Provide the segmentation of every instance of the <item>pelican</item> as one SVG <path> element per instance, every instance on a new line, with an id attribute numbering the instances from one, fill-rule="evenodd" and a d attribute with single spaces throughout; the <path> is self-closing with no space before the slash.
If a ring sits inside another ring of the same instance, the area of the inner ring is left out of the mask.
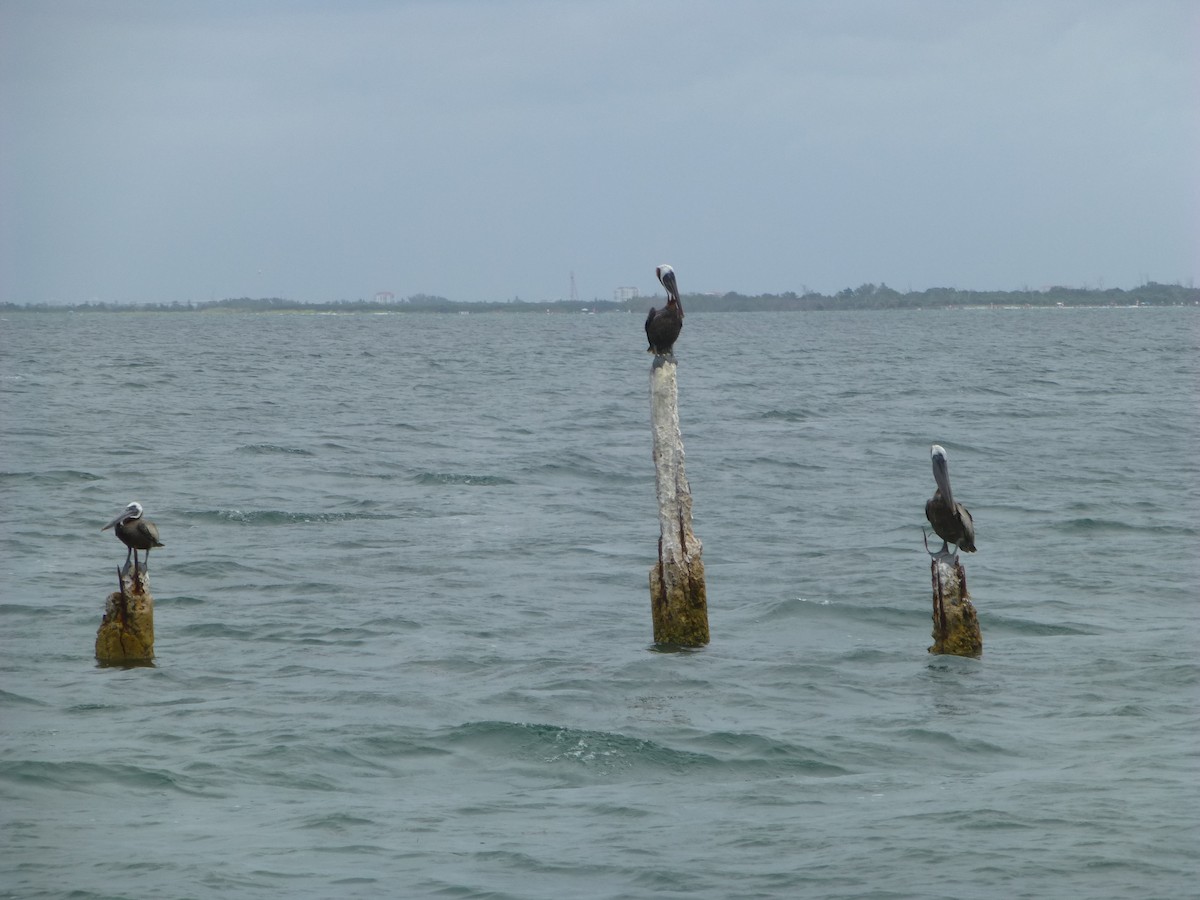
<path id="1" fill-rule="evenodd" d="M 133 559 L 135 579 L 137 576 L 139 565 L 137 550 L 145 550 L 145 567 L 147 567 L 150 548 L 165 546 L 159 539 L 158 528 L 151 522 L 143 518 L 143 507 L 139 502 L 133 501 L 116 517 L 100 530 L 115 528 L 115 533 L 118 539 L 127 546 L 128 550 L 125 567 L 127 571 L 131 555 Z"/>
<path id="2" fill-rule="evenodd" d="M 950 486 L 946 450 L 935 443 L 931 448 L 933 474 L 938 487 L 933 496 L 925 505 L 926 516 L 937 536 L 943 538 L 943 545 L 938 553 L 929 553 L 936 558 L 949 555 L 948 544 L 955 544 L 957 549 L 974 553 L 976 549 L 972 516 L 962 504 L 954 501 Z"/>
<path id="3" fill-rule="evenodd" d="M 673 345 L 680 333 L 684 316 L 673 268 L 665 264 L 657 267 L 656 276 L 667 292 L 667 305 L 661 310 L 651 308 L 646 318 L 645 329 L 649 344 L 648 352 L 664 356 L 672 354 Z"/>

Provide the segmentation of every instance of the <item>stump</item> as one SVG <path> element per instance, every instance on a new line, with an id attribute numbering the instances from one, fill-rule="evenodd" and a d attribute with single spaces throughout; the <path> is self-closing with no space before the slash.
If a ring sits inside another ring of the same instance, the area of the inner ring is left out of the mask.
<path id="1" fill-rule="evenodd" d="M 109 595 L 106 601 L 104 615 L 96 636 L 95 655 L 101 664 L 128 665 L 147 664 L 153 659 L 154 634 L 153 621 L 153 598 L 149 590 L 149 576 L 144 570 L 138 572 L 136 578 L 131 572 L 118 570 L 119 590 Z"/>
<path id="2" fill-rule="evenodd" d="M 931 562 L 931 573 L 933 593 L 933 632 L 934 644 L 928 648 L 930 653 L 954 655 L 978 658 L 982 656 L 982 637 L 975 609 L 971 603 L 967 589 L 965 571 L 956 555 L 933 558 Z"/>
<path id="3" fill-rule="evenodd" d="M 701 543 L 692 530 L 692 500 L 684 469 L 684 451 L 679 425 L 677 399 L 676 363 L 673 356 L 656 356 L 651 371 L 651 411 L 653 446 L 660 528 L 657 564 L 652 567 L 649 574 L 654 640 L 656 644 L 698 648 L 710 642 Z"/>

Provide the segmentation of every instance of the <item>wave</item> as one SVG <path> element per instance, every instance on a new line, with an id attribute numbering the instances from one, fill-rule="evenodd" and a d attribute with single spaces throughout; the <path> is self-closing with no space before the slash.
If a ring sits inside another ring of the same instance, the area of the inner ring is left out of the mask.
<path id="1" fill-rule="evenodd" d="M 323 524 L 362 520 L 383 520 L 396 518 L 390 514 L 359 512 L 325 512 L 321 513 L 295 512 L 276 510 L 262 510 L 219 509 L 191 511 L 186 514 L 202 522 L 234 522 L 245 525 L 262 526 L 301 524 Z"/>
<path id="2" fill-rule="evenodd" d="M 157 606 L 166 604 L 178 606 L 197 606 L 206 603 L 207 601 L 198 597 L 187 595 L 176 595 L 162 599 L 156 598 L 155 602 Z"/>
<path id="3" fill-rule="evenodd" d="M 1064 533 L 1077 532 L 1083 534 L 1091 534 L 1107 532 L 1144 533 L 1158 533 L 1166 535 L 1187 536 L 1195 534 L 1197 529 L 1176 523 L 1145 525 L 1120 520 L 1090 517 L 1080 517 L 1063 522 L 1061 528 Z"/>
<path id="4" fill-rule="evenodd" d="M 873 625 L 901 627 L 909 625 L 918 612 L 915 607 L 900 607 L 884 605 L 877 603 L 854 603 L 819 597 L 793 597 L 770 602 L 762 609 L 761 616 L 767 620 L 801 617 L 840 619 L 869 623 Z M 918 613 L 928 617 L 929 611 L 924 604 Z"/>
<path id="5" fill-rule="evenodd" d="M 128 789 L 171 790 L 190 795 L 212 796 L 212 791 L 205 789 L 205 783 L 164 770 L 124 764 L 81 762 L 53 762 L 37 760 L 0 761 L 0 780 L 36 788 L 54 788 L 67 791 L 91 794 L 101 794 L 118 790 L 123 796 Z"/>
<path id="6" fill-rule="evenodd" d="M 263 628 L 257 631 L 257 639 L 267 643 L 285 643 L 306 646 L 339 646 L 352 647 L 363 646 L 371 638 L 375 636 L 373 632 L 357 628 L 337 628 L 329 629 L 319 634 L 313 634 L 305 632 L 292 626 L 281 628 Z"/>
<path id="7" fill-rule="evenodd" d="M 498 486 L 515 484 L 516 482 L 501 476 L 478 475 L 455 473 L 422 473 L 414 477 L 414 481 L 418 484 L 430 486 L 458 485 L 469 486 Z"/>
<path id="8" fill-rule="evenodd" d="M 196 638 L 231 638 L 256 642 L 262 639 L 262 632 L 260 628 L 236 627 L 221 623 L 211 622 L 213 623 L 200 623 L 184 625 L 177 629 L 179 637 Z"/>
<path id="9" fill-rule="evenodd" d="M 299 448 L 289 447 L 267 443 L 239 446 L 235 452 L 251 454 L 279 454 L 312 457 L 317 455 L 310 451 Z"/>
<path id="10" fill-rule="evenodd" d="M 102 481 L 103 477 L 89 472 L 69 469 L 60 469 L 41 472 L 0 472 L 0 480 L 39 485 L 68 484 L 78 482 L 89 482 Z"/>
<path id="11" fill-rule="evenodd" d="M 192 578 L 199 577 L 223 576 L 227 577 L 237 574 L 262 574 L 263 568 L 248 565 L 226 558 L 224 559 L 207 559 L 188 562 L 172 562 L 171 567 L 172 575 L 180 575 Z"/>
<path id="12" fill-rule="evenodd" d="M 49 705 L 35 698 L 7 691 L 0 689 L 0 707 L 21 706 L 46 707 Z"/>
<path id="13" fill-rule="evenodd" d="M 373 820 L 341 812 L 315 814 L 306 817 L 298 824 L 301 829 L 314 829 L 336 833 L 343 833 L 364 826 L 373 826 L 377 823 Z"/>
<path id="14" fill-rule="evenodd" d="M 780 409 L 771 409 L 757 415 L 756 417 L 765 420 L 779 420 L 789 422 L 803 422 L 818 418 L 816 414 L 809 410 L 803 409 L 786 410 Z"/>
<path id="15" fill-rule="evenodd" d="M 573 728 L 548 724 L 483 721 L 467 723 L 449 730 L 441 738 L 451 748 L 482 753 L 492 760 L 498 757 L 551 765 L 597 769 L 605 773 L 626 772 L 642 777 L 710 770 L 723 772 L 731 776 L 753 769 L 771 768 L 778 775 L 784 774 L 829 777 L 847 775 L 849 771 L 805 747 L 753 734 L 717 732 L 693 738 L 695 749 L 674 748 L 652 740 L 617 733 Z"/>
<path id="16" fill-rule="evenodd" d="M 937 747 L 949 752 L 953 756 L 964 759 L 973 754 L 1008 756 L 1010 751 L 997 743 L 970 736 L 963 736 L 950 731 L 923 727 L 898 728 L 893 735 L 904 739 L 905 744 L 914 747 L 924 746 L 929 747 Z"/>
<path id="17" fill-rule="evenodd" d="M 1100 519 L 1089 517 L 1081 517 L 1063 522 L 1061 527 L 1083 532 L 1108 531 L 1138 531 L 1142 529 L 1127 522 L 1108 519 Z"/>
<path id="18" fill-rule="evenodd" d="M 45 611 L 44 607 L 38 606 L 32 604 L 0 603 L 0 615 L 24 615 L 34 617 L 40 617 L 44 615 Z"/>
<path id="19" fill-rule="evenodd" d="M 1058 624 L 998 615 L 988 612 L 986 616 L 987 629 L 1006 630 L 1018 634 L 1028 636 L 1088 636 L 1100 634 L 1103 630 L 1078 625 Z"/>

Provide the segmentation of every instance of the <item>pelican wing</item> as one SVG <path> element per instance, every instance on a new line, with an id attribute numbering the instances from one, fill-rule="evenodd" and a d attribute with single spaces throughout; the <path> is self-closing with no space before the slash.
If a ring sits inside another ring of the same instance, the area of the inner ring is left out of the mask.
<path id="1" fill-rule="evenodd" d="M 975 534 L 973 524 L 973 519 L 970 513 L 961 503 L 956 503 L 956 510 L 960 525 L 961 535 L 960 540 L 957 542 L 960 549 L 967 552 L 976 552 L 975 539 Z"/>
<path id="2" fill-rule="evenodd" d="M 166 546 L 160 542 L 158 530 L 154 523 L 143 519 L 138 521 L 134 524 L 134 528 L 143 541 L 149 546 Z"/>

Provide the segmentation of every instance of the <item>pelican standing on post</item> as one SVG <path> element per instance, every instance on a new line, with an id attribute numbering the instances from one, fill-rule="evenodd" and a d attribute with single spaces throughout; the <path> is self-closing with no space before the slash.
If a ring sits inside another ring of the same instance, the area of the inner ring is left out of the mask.
<path id="1" fill-rule="evenodd" d="M 656 276 L 667 292 L 667 304 L 662 310 L 650 308 L 645 324 L 645 330 L 649 344 L 648 351 L 657 355 L 666 356 L 672 355 L 673 344 L 680 334 L 684 316 L 673 268 L 665 264 L 657 267 Z"/>
<path id="2" fill-rule="evenodd" d="M 165 546 L 159 539 L 159 532 L 154 523 L 143 518 L 143 507 L 139 502 L 133 501 L 115 518 L 100 530 L 115 528 L 115 533 L 118 539 L 127 546 L 128 550 L 125 568 L 127 570 L 132 555 L 134 567 L 134 577 L 137 578 L 139 567 L 137 550 L 145 550 L 145 567 L 148 568 L 148 556 L 151 548 Z"/>
<path id="3" fill-rule="evenodd" d="M 935 444 L 931 448 L 932 466 L 937 489 L 925 508 L 926 516 L 937 536 L 943 538 L 943 546 L 938 553 L 929 553 L 936 558 L 949 555 L 948 544 L 955 544 L 958 550 L 974 553 L 976 549 L 972 516 L 962 504 L 954 501 L 950 485 L 946 452 L 942 446 Z"/>

